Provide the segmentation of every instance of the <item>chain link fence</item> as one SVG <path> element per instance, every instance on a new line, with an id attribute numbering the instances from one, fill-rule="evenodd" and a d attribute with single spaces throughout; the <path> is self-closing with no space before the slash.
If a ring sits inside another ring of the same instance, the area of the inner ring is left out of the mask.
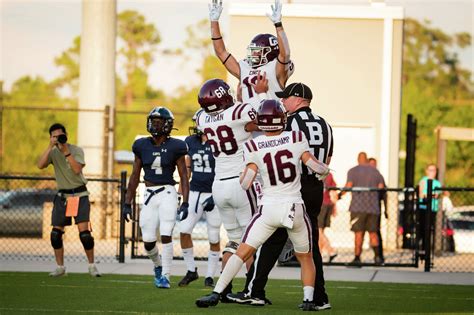
<path id="1" fill-rule="evenodd" d="M 0 259 L 15 260 L 54 261 L 54 253 L 50 244 L 51 218 L 54 197 L 57 193 L 55 178 L 0 175 Z M 117 261 L 119 245 L 119 213 L 120 181 L 115 179 L 88 179 L 87 187 L 90 194 L 91 209 L 90 218 L 92 231 L 95 241 L 95 256 L 97 262 L 112 262 Z M 79 234 L 76 226 L 68 226 L 63 236 L 65 253 L 65 261 L 87 261 L 82 244 L 79 239 Z"/>

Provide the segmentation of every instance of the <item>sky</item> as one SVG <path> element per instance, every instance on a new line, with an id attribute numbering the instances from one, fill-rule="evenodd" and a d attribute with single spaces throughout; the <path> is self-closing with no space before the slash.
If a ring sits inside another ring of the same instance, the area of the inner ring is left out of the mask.
<path id="1" fill-rule="evenodd" d="M 54 58 L 72 45 L 73 38 L 81 33 L 81 0 L 0 0 L 0 80 L 4 80 L 4 89 L 8 91 L 14 81 L 25 75 L 41 76 L 50 81 L 59 75 L 59 70 L 54 64 Z M 160 49 L 175 49 L 181 47 L 186 38 L 185 27 L 208 17 L 207 0 L 174 0 L 117 0 L 117 13 L 130 8 L 144 15 L 147 21 L 155 24 L 161 35 L 162 41 L 159 46 Z M 467 32 L 474 33 L 474 0 L 386 0 L 387 5 L 400 5 L 404 7 L 406 17 L 431 20 L 433 25 L 450 34 L 457 32 Z M 187 63 L 180 59 L 160 56 L 151 66 L 149 70 L 150 85 L 164 90 L 169 93 L 186 83 L 200 80 L 196 71 L 196 63 Z M 285 2 L 300 3 L 365 5 L 370 0 L 294 0 L 292 1 L 282 1 L 284 8 Z M 474 60 L 472 46 L 459 55 L 462 65 L 474 71 Z M 269 3 L 269 9 L 272 1 L 248 0 L 232 1 L 224 0 L 224 6 L 230 2 L 258 2 Z M 225 10 L 221 19 L 225 33 L 227 23 L 227 16 Z M 164 78 L 162 73 L 170 74 Z"/>

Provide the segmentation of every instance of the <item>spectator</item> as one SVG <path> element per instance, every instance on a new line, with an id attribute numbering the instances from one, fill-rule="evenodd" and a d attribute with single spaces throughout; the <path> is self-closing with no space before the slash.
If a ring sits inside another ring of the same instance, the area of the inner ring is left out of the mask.
<path id="1" fill-rule="evenodd" d="M 380 216 L 380 206 L 378 192 L 368 191 L 353 191 L 349 210 L 351 214 L 351 229 L 355 234 L 355 257 L 351 264 L 356 265 L 360 265 L 361 261 L 360 257 L 362 252 L 362 247 L 365 231 L 369 232 L 370 244 L 375 254 L 374 261 L 377 266 L 383 263 L 378 249 L 379 241 L 377 234 L 379 228 Z M 365 152 L 358 153 L 358 165 L 352 168 L 348 171 L 346 187 L 349 188 L 384 188 L 384 181 L 380 173 L 374 168 L 370 166 Z"/>
<path id="2" fill-rule="evenodd" d="M 54 250 L 57 267 L 52 273 L 48 274 L 53 277 L 58 277 L 63 275 L 67 272 L 64 263 L 64 252 L 62 235 L 64 234 L 65 226 L 72 224 L 72 216 L 78 228 L 80 240 L 83 245 L 89 264 L 89 272 L 91 276 L 97 277 L 101 276 L 94 263 L 94 239 L 91 234 L 90 228 L 90 209 L 89 194 L 86 187 L 87 181 L 83 175 L 82 170 L 85 165 L 84 152 L 80 147 L 67 143 L 67 135 L 65 127 L 62 124 L 56 123 L 49 128 L 50 142 L 48 146 L 39 159 L 37 165 L 39 169 L 44 169 L 51 163 L 54 168 L 58 191 L 53 203 L 52 218 L 51 244 Z"/>
<path id="3" fill-rule="evenodd" d="M 330 227 L 331 221 L 331 216 L 336 216 L 336 209 L 337 193 L 333 190 L 331 191 L 326 188 L 331 187 L 335 187 L 336 183 L 331 173 L 326 177 L 324 182 L 323 205 L 322 203 L 321 211 L 318 217 L 319 239 L 319 246 L 321 254 L 325 251 L 329 256 L 329 262 L 331 262 L 335 259 L 337 255 L 337 251 L 332 247 L 328 238 L 324 232 L 325 228 Z"/>
<path id="4" fill-rule="evenodd" d="M 432 197 L 431 226 L 431 231 L 435 225 L 436 216 L 439 206 L 438 198 L 439 194 L 435 191 L 436 188 L 440 188 L 442 186 L 440 182 L 436 179 L 437 175 L 437 168 L 435 164 L 432 163 L 427 165 L 425 169 L 425 176 L 420 180 L 419 185 L 419 190 L 418 217 L 417 221 L 419 225 L 421 248 L 426 251 L 424 242 L 425 236 L 425 225 L 427 205 L 428 180 L 432 179 L 432 187 L 433 193 Z"/>
<path id="5" fill-rule="evenodd" d="M 384 206 L 384 215 L 387 220 L 388 218 L 387 198 L 387 194 L 385 190 L 381 191 L 379 191 L 379 201 L 381 209 L 382 207 L 382 203 Z M 384 262 L 383 243 L 380 227 L 381 227 L 381 216 L 379 216 L 380 221 L 379 222 L 379 229 L 378 227 L 377 233 L 379 240 L 379 246 L 378 246 L 381 259 L 382 263 Z M 374 158 L 369 158 L 369 165 L 377 169 L 377 160 Z M 386 187 L 385 182 L 384 183 L 384 187 Z"/>

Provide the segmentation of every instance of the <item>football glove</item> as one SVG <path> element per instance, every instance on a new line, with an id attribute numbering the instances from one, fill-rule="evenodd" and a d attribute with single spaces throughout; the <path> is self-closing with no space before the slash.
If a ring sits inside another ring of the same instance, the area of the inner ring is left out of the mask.
<path id="1" fill-rule="evenodd" d="M 203 209 L 205 212 L 209 212 L 213 210 L 215 206 L 215 204 L 212 195 L 203 202 Z"/>
<path id="2" fill-rule="evenodd" d="M 179 208 L 177 213 L 179 221 L 182 221 L 186 219 L 188 215 L 188 209 L 189 205 L 188 202 L 183 202 Z"/>
<path id="3" fill-rule="evenodd" d="M 282 8 L 282 4 L 281 4 L 280 0 L 275 0 L 275 4 L 273 5 L 271 5 L 272 14 L 266 14 L 273 23 L 273 24 L 281 22 L 282 16 L 281 12 Z"/>
<path id="4" fill-rule="evenodd" d="M 223 8 L 222 4 L 222 0 L 212 0 L 212 1 L 209 5 L 208 3 L 210 21 L 218 21 L 222 12 Z"/>
<path id="5" fill-rule="evenodd" d="M 127 222 L 132 219 L 132 208 L 131 204 L 124 204 L 123 208 L 122 209 L 122 218 Z"/>

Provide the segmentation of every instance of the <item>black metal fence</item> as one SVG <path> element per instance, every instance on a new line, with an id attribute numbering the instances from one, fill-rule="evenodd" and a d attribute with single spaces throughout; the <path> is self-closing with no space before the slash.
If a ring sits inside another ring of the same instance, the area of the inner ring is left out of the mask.
<path id="1" fill-rule="evenodd" d="M 53 177 L 36 177 L 0 175 L 0 259 L 41 260 L 54 261 L 54 254 L 50 244 L 52 202 L 56 192 L 56 184 Z M 117 261 L 119 246 L 119 203 L 121 187 L 118 179 L 88 179 L 87 189 L 90 193 L 91 209 L 90 217 L 92 232 L 95 239 L 95 254 L 97 262 L 112 262 Z M 64 237 L 65 261 L 87 261 L 80 241 L 77 227 L 66 227 Z"/>
<path id="2" fill-rule="evenodd" d="M 429 217 L 420 212 L 417 200 L 417 189 L 411 188 L 401 189 L 329 188 L 335 195 L 340 197 L 335 202 L 334 215 L 330 215 L 330 225 L 324 228 L 324 233 L 332 249 L 326 246 L 322 251 L 324 264 L 340 266 L 353 266 L 355 239 L 351 227 L 354 222 L 350 214 L 351 203 L 357 202 L 368 211 L 374 211 L 374 205 L 380 205 L 379 227 L 384 261 L 382 266 L 391 267 L 422 267 L 426 270 L 474 272 L 474 197 L 472 188 L 443 188 L 431 193 L 437 199 L 439 211 Z M 56 192 L 54 178 L 0 175 L 0 259 L 17 260 L 55 260 L 49 240 L 52 200 Z M 126 257 L 135 258 L 145 257 L 138 222 L 143 188 L 139 187 L 134 208 L 134 220 L 127 224 L 120 218 L 120 210 L 126 189 L 126 173 L 122 172 L 122 179 L 89 179 L 88 188 L 90 192 L 92 229 L 96 244 L 95 250 L 97 260 L 103 262 L 124 262 Z M 68 227 L 64 236 L 65 257 L 66 261 L 86 261 L 76 227 Z M 201 219 L 193 230 L 194 252 L 197 259 L 206 259 L 209 248 L 205 219 Z M 381 265 L 374 261 L 374 251 L 371 245 L 371 237 L 366 233 L 362 246 L 361 263 L 359 267 Z M 173 235 L 174 253 L 175 258 L 181 258 L 178 229 L 175 227 Z M 221 227 L 221 241 L 222 249 L 227 239 L 225 231 Z"/>

